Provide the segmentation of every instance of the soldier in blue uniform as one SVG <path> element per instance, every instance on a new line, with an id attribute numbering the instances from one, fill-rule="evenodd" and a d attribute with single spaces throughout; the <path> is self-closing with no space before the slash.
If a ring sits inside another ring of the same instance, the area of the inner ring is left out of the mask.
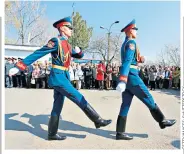
<path id="1" fill-rule="evenodd" d="M 136 43 L 134 39 L 136 38 L 136 34 L 138 29 L 135 24 L 135 20 L 132 20 L 129 24 L 122 29 L 121 32 L 125 32 L 126 36 L 124 43 L 122 45 L 121 52 L 121 56 L 122 64 L 120 70 L 120 74 L 119 81 L 120 81 L 116 89 L 122 93 L 122 103 L 117 121 L 116 132 L 116 139 L 119 140 L 130 140 L 134 138 L 130 136 L 125 133 L 127 115 L 134 95 L 140 99 L 149 109 L 154 119 L 158 122 L 161 129 L 171 126 L 175 124 L 176 120 L 167 120 L 155 102 L 152 96 L 149 92 L 147 88 L 140 77 L 139 76 L 138 63 L 143 63 L 144 61 L 144 57 L 139 55 L 141 54 L 140 53 Z"/>
<path id="2" fill-rule="evenodd" d="M 63 140 L 67 137 L 63 136 L 60 136 L 57 134 L 59 121 L 59 117 L 63 107 L 65 96 L 68 98 L 81 108 L 84 112 L 95 125 L 97 129 L 98 128 L 105 126 L 111 123 L 111 120 L 106 120 L 102 119 L 99 115 L 90 105 L 86 100 L 82 94 L 74 88 L 70 82 L 70 78 L 68 70 L 70 65 L 71 57 L 80 58 L 84 55 L 80 48 L 76 46 L 74 51 L 68 42 L 68 38 L 70 38 L 72 34 L 72 21 L 70 17 L 66 17 L 54 23 L 53 26 L 58 29 L 60 35 L 48 41 L 48 44 L 42 47 L 41 49 L 37 50 L 32 54 L 28 56 L 23 60 L 16 63 L 16 67 L 10 70 L 10 75 L 16 74 L 20 70 L 25 70 L 27 66 L 28 66 L 38 59 L 46 55 L 47 54 L 51 53 L 52 59 L 52 68 L 50 72 L 49 80 L 48 82 L 50 87 L 53 87 L 54 91 L 54 101 L 52 110 L 51 115 L 48 126 L 48 140 Z"/>

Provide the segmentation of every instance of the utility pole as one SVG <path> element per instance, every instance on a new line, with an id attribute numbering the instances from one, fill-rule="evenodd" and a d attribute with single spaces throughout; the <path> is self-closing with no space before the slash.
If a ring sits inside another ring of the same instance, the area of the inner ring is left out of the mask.
<path id="1" fill-rule="evenodd" d="M 108 38 L 108 43 L 107 56 L 107 64 L 109 62 L 109 58 L 110 48 L 110 39 L 111 31 L 111 27 L 115 24 L 119 23 L 119 21 L 116 21 L 112 23 L 109 28 L 105 28 L 102 26 L 99 27 L 102 29 L 106 29 L 107 30 Z"/>
<path id="2" fill-rule="evenodd" d="M 108 35 L 108 45 L 107 58 L 107 63 L 109 63 L 109 59 L 110 47 L 110 36 L 111 32 L 109 30 Z"/>

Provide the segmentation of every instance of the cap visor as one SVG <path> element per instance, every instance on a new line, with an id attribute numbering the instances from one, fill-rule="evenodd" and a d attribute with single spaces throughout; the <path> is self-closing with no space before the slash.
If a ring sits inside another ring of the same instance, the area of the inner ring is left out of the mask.
<path id="1" fill-rule="evenodd" d="M 123 32 L 124 32 L 124 28 L 120 31 Z"/>

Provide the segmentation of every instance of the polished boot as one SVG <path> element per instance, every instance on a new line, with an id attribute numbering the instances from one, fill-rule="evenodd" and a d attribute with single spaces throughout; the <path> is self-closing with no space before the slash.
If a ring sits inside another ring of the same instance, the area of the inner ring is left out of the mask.
<path id="1" fill-rule="evenodd" d="M 169 127 L 175 124 L 176 122 L 176 120 L 174 119 L 165 119 L 165 117 L 157 105 L 156 104 L 156 108 L 152 110 L 150 110 L 151 113 L 154 119 L 158 122 L 161 129 L 163 129 L 167 127 Z"/>
<path id="2" fill-rule="evenodd" d="M 131 140 L 134 138 L 130 136 L 125 133 L 126 123 L 126 121 L 127 117 L 125 116 L 126 117 L 120 116 L 118 116 L 116 128 L 116 140 Z"/>
<path id="3" fill-rule="evenodd" d="M 113 121 L 111 120 L 105 120 L 101 118 L 98 114 L 90 105 L 91 104 L 87 104 L 87 106 L 83 109 L 85 110 L 83 110 L 86 115 L 87 115 L 90 120 L 94 122 L 96 128 L 97 128 L 103 127 L 108 125 Z"/>
<path id="4" fill-rule="evenodd" d="M 48 128 L 48 140 L 65 140 L 66 138 L 66 136 L 60 136 L 57 134 L 59 121 L 59 116 L 51 116 L 49 121 Z"/>

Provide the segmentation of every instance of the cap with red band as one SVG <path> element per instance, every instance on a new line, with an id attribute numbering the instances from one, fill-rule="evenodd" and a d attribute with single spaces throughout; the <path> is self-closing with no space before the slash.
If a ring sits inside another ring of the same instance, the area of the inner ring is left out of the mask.
<path id="1" fill-rule="evenodd" d="M 131 29 L 134 28 L 135 30 L 139 30 L 138 29 L 137 27 L 136 29 L 135 20 L 134 18 L 132 21 L 121 30 L 121 32 L 126 32 L 126 31 Z"/>
<path id="2" fill-rule="evenodd" d="M 65 25 L 71 25 L 72 24 L 72 20 L 71 17 L 66 17 L 57 21 L 52 25 L 56 28 L 57 28 L 61 27 Z"/>

